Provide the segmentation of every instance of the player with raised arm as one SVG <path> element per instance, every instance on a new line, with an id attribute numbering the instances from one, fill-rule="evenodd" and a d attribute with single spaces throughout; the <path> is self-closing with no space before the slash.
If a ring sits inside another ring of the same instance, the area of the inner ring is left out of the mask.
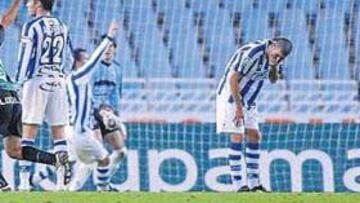
<path id="1" fill-rule="evenodd" d="M 22 122 L 21 120 L 22 108 L 17 91 L 17 85 L 11 81 L 5 70 L 5 67 L 0 60 L 0 133 L 3 138 L 4 147 L 6 152 L 10 157 L 15 159 L 24 160 L 52 165 L 58 167 L 62 165 L 67 164 L 66 159 L 58 154 L 54 154 L 34 148 L 33 146 L 22 146 L 21 142 L 22 132 Z M 21 0 L 14 0 L 12 5 L 2 17 L 0 21 L 0 46 L 4 42 L 5 36 L 5 30 L 15 19 L 20 6 Z M 0 172 L 0 190 L 10 190 L 10 187 Z"/>
<path id="2" fill-rule="evenodd" d="M 112 146 L 113 150 L 110 156 L 111 170 L 113 174 L 119 165 L 119 162 L 126 156 L 126 148 L 125 144 L 126 136 L 126 129 L 125 125 L 121 123 L 119 118 L 120 92 L 122 80 L 122 75 L 118 73 L 121 69 L 120 65 L 113 61 L 116 53 L 117 44 L 114 42 L 109 46 L 104 55 L 98 68 L 93 73 L 91 82 L 93 94 L 93 103 L 94 129 L 96 133 L 100 133 L 104 140 Z"/>
<path id="3" fill-rule="evenodd" d="M 65 61 L 67 48 L 71 47 L 69 37 L 69 32 L 67 26 L 59 19 L 51 15 L 55 0 L 29 0 L 27 3 L 28 12 L 34 19 L 24 25 L 22 30 L 19 57 L 19 67 L 16 80 L 23 86 L 22 104 L 24 108 L 22 118 L 24 134 L 22 144 L 25 146 L 33 146 L 35 138 L 38 132 L 38 128 L 42 125 L 44 119 L 51 128 L 54 144 L 54 152 L 59 154 L 65 158 L 67 157 L 67 145 L 64 131 L 64 127 L 68 122 L 68 106 L 66 96 L 64 65 Z M 30 166 L 28 162 L 20 162 L 20 182 L 19 189 L 23 191 L 30 190 L 29 178 L 30 176 Z M 69 167 L 57 169 L 57 186 L 58 190 L 64 189 L 70 178 L 66 176 L 62 181 L 63 173 L 70 174 L 71 172 Z"/>
<path id="4" fill-rule="evenodd" d="M 121 85 L 121 75 L 118 73 L 120 69 L 120 65 L 116 63 L 113 59 L 116 53 L 117 44 L 114 40 L 108 47 L 103 56 L 100 63 L 97 64 L 97 67 L 92 74 L 91 81 L 93 109 L 92 128 L 97 137 L 108 143 L 112 146 L 112 152 L 109 157 L 110 159 L 110 172 L 111 176 L 115 173 L 119 166 L 120 161 L 126 156 L 126 148 L 125 144 L 126 134 L 126 128 L 124 124 L 120 122 L 118 115 L 119 109 L 119 101 Z M 95 168 L 92 164 L 77 163 L 75 166 L 75 171 L 81 171 L 81 174 L 77 173 L 70 186 L 70 190 L 77 190 L 81 189 L 83 185 L 91 174 Z M 86 50 L 82 49 L 76 49 L 74 53 L 75 62 L 75 66 L 81 66 L 87 58 Z M 111 186 L 112 191 L 117 189 Z M 103 39 L 107 36 L 105 35 L 100 39 Z"/>
<path id="5" fill-rule="evenodd" d="M 216 114 L 217 132 L 231 134 L 231 139 L 229 155 L 229 161 L 231 173 L 231 178 L 236 191 L 268 191 L 260 184 L 259 177 L 259 169 L 260 147 L 261 134 L 259 130 L 258 119 L 256 104 L 256 99 L 262 88 L 265 80 L 269 79 L 272 84 L 282 77 L 282 71 L 279 64 L 289 55 L 292 49 L 292 44 L 287 38 L 276 38 L 271 40 L 258 41 L 246 44 L 237 50 L 228 63 L 224 74 L 217 88 L 217 105 Z M 247 182 L 242 176 L 242 168 L 241 164 L 242 154 L 242 142 L 247 137 L 247 143 L 245 153 L 245 157 L 247 177 Z"/>
<path id="6" fill-rule="evenodd" d="M 95 175 L 97 190 L 102 191 L 110 191 L 110 178 L 111 174 L 110 163 L 110 158 L 108 153 L 102 142 L 101 137 L 97 136 L 92 129 L 91 122 L 92 111 L 91 106 L 93 96 L 90 82 L 92 73 L 96 68 L 99 61 L 101 56 L 105 53 L 107 47 L 111 45 L 118 29 L 117 25 L 113 22 L 110 26 L 108 34 L 101 42 L 89 59 L 83 54 L 83 58 L 79 58 L 75 62 L 74 68 L 68 79 L 68 90 L 71 114 L 70 123 L 73 132 L 71 133 L 72 147 L 74 147 L 78 160 L 84 164 L 90 164 L 97 163 L 97 168 L 95 171 Z M 84 172 L 80 171 L 75 173 L 75 178 L 74 176 L 75 183 L 70 185 L 70 190 L 78 190 L 76 181 Z"/>

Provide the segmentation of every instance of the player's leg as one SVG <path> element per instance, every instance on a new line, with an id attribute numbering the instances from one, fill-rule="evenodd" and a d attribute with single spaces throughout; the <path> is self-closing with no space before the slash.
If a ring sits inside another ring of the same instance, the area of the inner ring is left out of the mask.
<path id="1" fill-rule="evenodd" d="M 250 191 L 249 190 L 245 178 L 243 177 L 242 154 L 243 136 L 245 136 L 241 133 L 231 134 L 231 139 L 229 153 L 229 160 L 231 179 L 233 184 L 235 188 L 235 191 L 244 192 Z"/>
<path id="2" fill-rule="evenodd" d="M 103 137 L 105 142 L 109 143 L 112 148 L 112 152 L 110 156 L 110 172 L 112 176 L 116 172 L 122 159 L 126 156 L 127 150 L 125 145 L 125 141 L 127 137 L 127 133 L 126 126 L 121 122 L 119 118 L 110 107 L 103 106 L 98 109 L 94 109 L 93 120 L 94 118 L 94 124 L 93 128 L 95 133 L 96 133 L 97 137 Z"/>
<path id="3" fill-rule="evenodd" d="M 96 187 L 98 191 L 109 191 L 110 189 L 110 177 L 111 173 L 110 168 L 110 161 L 109 156 L 106 157 L 98 161 L 98 164 L 94 174 L 95 176 L 95 181 Z"/>
<path id="4" fill-rule="evenodd" d="M 18 189 L 22 191 L 29 191 L 30 189 L 30 183 L 29 181 L 31 173 L 31 169 L 32 163 L 26 160 L 20 160 L 19 163 L 19 169 L 20 183 Z M 23 135 L 22 139 L 21 144 L 22 147 L 27 148 L 34 147 L 35 143 L 35 138 L 37 134 L 38 130 L 38 125 L 24 124 L 23 125 Z"/>
<path id="5" fill-rule="evenodd" d="M 42 91 L 38 86 L 37 81 L 29 80 L 24 84 L 22 94 L 22 114 L 23 130 L 22 141 L 21 143 L 22 147 L 33 147 L 35 144 L 35 138 L 37 134 L 39 127 L 42 123 L 47 101 L 47 92 Z M 24 191 L 30 190 L 30 185 L 29 181 L 31 170 L 32 163 L 28 161 L 19 161 L 19 169 L 20 183 L 18 189 Z"/>
<path id="6" fill-rule="evenodd" d="M 260 132 L 256 129 L 246 129 L 246 134 L 247 140 L 245 156 L 247 171 L 247 173 L 248 185 L 251 190 L 259 186 L 259 169 L 260 149 L 260 142 L 261 136 Z"/>
<path id="7" fill-rule="evenodd" d="M 80 191 L 83 186 L 88 178 L 94 170 L 95 168 L 96 170 L 96 163 L 90 164 L 86 164 L 80 161 L 77 161 L 74 166 L 74 175 L 69 185 L 69 191 Z"/>
<path id="8" fill-rule="evenodd" d="M 248 110 L 245 110 L 245 120 L 246 134 L 247 142 L 245 156 L 247 171 L 247 179 L 248 185 L 251 191 L 266 191 L 264 187 L 260 183 L 260 170 L 259 166 L 260 154 L 260 150 L 261 134 L 259 130 L 258 119 L 256 108 Z"/>
<path id="9" fill-rule="evenodd" d="M 102 142 L 95 136 L 94 132 L 90 131 L 79 135 L 75 135 L 73 140 L 74 142 L 74 148 L 79 161 L 87 165 L 94 163 L 97 163 L 94 172 L 95 180 L 95 184 L 98 190 L 108 190 L 109 186 L 110 176 L 110 164 L 109 155 Z M 79 174 L 75 173 L 75 176 L 72 182 L 85 182 L 84 177 L 81 177 Z M 78 188 L 82 186 L 77 186 Z"/>
<path id="10" fill-rule="evenodd" d="M 232 182 L 234 187 L 234 191 L 249 191 L 247 186 L 246 181 L 242 175 L 242 144 L 244 133 L 244 125 L 239 126 L 235 126 L 233 119 L 235 115 L 235 109 L 234 105 L 228 103 L 227 100 L 217 97 L 216 120 L 216 127 L 217 133 L 223 133 L 231 135 L 230 141 L 229 152 L 228 159 L 229 157 L 230 172 Z"/>
<path id="11" fill-rule="evenodd" d="M 51 127 L 51 131 L 53 139 L 54 147 L 54 153 L 57 154 L 65 159 L 68 159 L 68 149 L 66 136 L 65 131 L 65 127 L 68 122 L 68 108 L 65 86 L 63 88 L 62 86 L 50 93 L 48 99 L 47 108 L 45 112 L 45 116 L 47 121 Z M 58 168 L 57 173 L 56 171 L 57 177 L 57 186 L 58 190 L 64 190 L 66 186 L 70 181 L 71 177 L 71 171 L 70 162 L 63 167 Z"/>
<path id="12" fill-rule="evenodd" d="M 51 128 L 52 136 L 53 134 L 54 152 L 55 154 L 63 159 L 66 163 L 63 167 L 59 167 L 56 172 L 57 181 L 57 190 L 64 190 L 66 189 L 66 185 L 70 183 L 71 177 L 72 172 L 70 163 L 68 159 L 68 152 L 67 141 L 65 135 L 65 131 L 64 126 L 52 126 Z"/>
<path id="13" fill-rule="evenodd" d="M 125 141 L 127 137 L 126 131 L 126 127 L 124 124 L 120 123 L 118 128 L 114 130 L 109 131 L 109 130 L 102 128 L 101 131 L 104 137 L 104 141 L 110 144 L 112 148 L 112 152 L 109 157 L 110 159 L 110 172 L 112 176 L 120 166 L 120 162 L 125 158 L 127 151 L 126 144 L 125 146 Z"/>
<path id="14" fill-rule="evenodd" d="M 5 178 L 3 176 L 1 172 L 0 173 L 0 190 L 5 192 L 6 191 L 11 191 L 11 189 Z"/>

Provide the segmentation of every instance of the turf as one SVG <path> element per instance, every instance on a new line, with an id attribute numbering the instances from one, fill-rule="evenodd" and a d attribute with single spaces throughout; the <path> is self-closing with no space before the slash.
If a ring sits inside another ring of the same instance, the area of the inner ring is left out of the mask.
<path id="1" fill-rule="evenodd" d="M 220 193 L 198 192 L 176 193 L 144 193 L 140 192 L 122 193 L 108 193 L 86 192 L 70 193 L 72 192 L 43 192 L 21 193 L 12 192 L 14 193 L 0 193 L 0 203 L 99 203 L 179 203 L 239 203 L 243 202 L 250 203 L 289 203 L 287 202 L 296 203 L 359 203 L 360 201 L 360 194 L 350 193 L 266 193 Z"/>

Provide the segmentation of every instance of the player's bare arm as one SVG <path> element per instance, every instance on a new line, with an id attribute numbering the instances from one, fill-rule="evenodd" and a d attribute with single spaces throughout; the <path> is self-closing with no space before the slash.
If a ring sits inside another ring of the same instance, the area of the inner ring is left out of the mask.
<path id="1" fill-rule="evenodd" d="M 242 101 L 240 93 L 239 81 L 241 80 L 241 77 L 239 73 L 235 72 L 231 74 L 230 81 L 230 87 L 233 99 L 236 106 L 236 110 L 234 119 L 233 120 L 236 126 L 238 126 L 242 125 L 242 122 L 244 118 Z"/>
<path id="2" fill-rule="evenodd" d="M 21 0 L 14 0 L 11 6 L 10 7 L 5 13 L 2 17 L 0 23 L 4 28 L 6 28 L 14 21 L 16 17 L 20 6 Z"/>
<path id="3" fill-rule="evenodd" d="M 114 21 L 112 21 L 109 27 L 108 33 L 109 37 L 115 37 L 117 32 L 119 28 L 118 29 L 118 24 Z"/>

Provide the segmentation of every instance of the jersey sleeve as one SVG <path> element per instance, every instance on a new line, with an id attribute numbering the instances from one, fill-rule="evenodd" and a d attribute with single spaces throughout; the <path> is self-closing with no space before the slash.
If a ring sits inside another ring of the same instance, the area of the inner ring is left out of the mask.
<path id="1" fill-rule="evenodd" d="M 264 53 L 266 44 L 262 44 L 254 47 L 248 50 L 243 52 L 239 60 L 238 66 L 235 67 L 235 71 L 240 72 L 238 73 L 242 76 L 245 76 L 251 72 L 259 61 L 260 57 L 262 57 Z"/>
<path id="2" fill-rule="evenodd" d="M 79 81 L 86 83 L 90 82 L 92 72 L 94 71 L 94 68 L 97 63 L 100 59 L 102 55 L 103 54 L 110 43 L 112 39 L 111 39 L 108 37 L 107 37 L 103 39 L 103 40 L 90 57 L 88 61 L 81 67 L 72 73 L 72 79 L 76 81 L 81 82 Z"/>
<path id="3" fill-rule="evenodd" d="M 26 77 L 27 72 L 30 60 L 32 57 L 34 50 L 33 46 L 34 42 L 33 40 L 34 38 L 34 33 L 33 28 L 29 24 L 25 24 L 22 29 L 20 45 L 19 56 L 18 55 L 19 66 L 17 71 L 16 80 L 17 83 L 22 84 L 24 81 Z"/>

